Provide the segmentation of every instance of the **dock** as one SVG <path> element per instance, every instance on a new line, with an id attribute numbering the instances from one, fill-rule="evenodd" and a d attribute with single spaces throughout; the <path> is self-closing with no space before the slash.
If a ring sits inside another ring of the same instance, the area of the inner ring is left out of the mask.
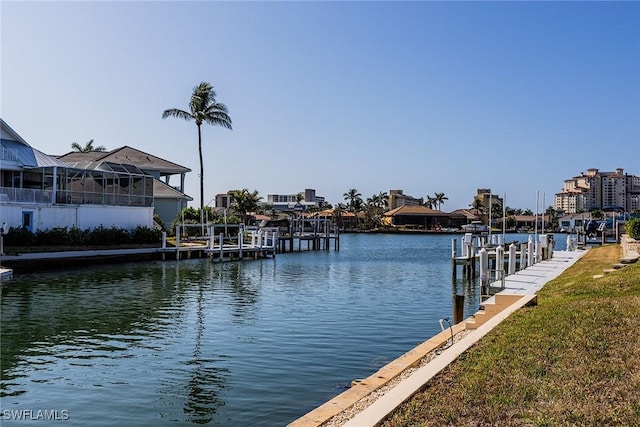
<path id="1" fill-rule="evenodd" d="M 503 289 L 506 277 L 544 260 L 549 260 L 554 251 L 554 243 L 552 235 L 540 234 L 535 237 L 531 234 L 527 242 L 516 242 L 508 243 L 503 241 L 503 236 L 499 234 L 490 235 L 486 233 L 479 234 L 465 233 L 461 240 L 461 254 L 457 249 L 458 243 L 456 239 L 452 239 L 452 249 L 451 256 L 453 281 L 457 278 L 457 267 L 462 265 L 462 273 L 469 279 L 475 277 L 478 271 L 481 284 L 481 295 L 489 295 L 492 288 L 490 283 L 499 281 Z M 567 245 L 570 250 L 575 250 L 578 246 L 576 240 L 571 235 Z"/>
<path id="2" fill-rule="evenodd" d="M 168 246 L 165 232 L 162 239 L 162 246 L 159 251 L 164 261 L 170 255 L 176 260 L 185 259 L 207 257 L 217 261 L 266 258 L 275 257 L 277 253 L 297 251 L 310 250 L 330 250 L 332 241 L 334 250 L 339 250 L 339 230 L 328 219 L 312 218 L 301 218 L 290 221 L 289 227 L 272 227 L 246 226 L 242 224 L 177 224 L 176 229 L 176 237 L 175 246 Z M 205 235 L 189 237 L 194 230 L 205 230 Z"/>

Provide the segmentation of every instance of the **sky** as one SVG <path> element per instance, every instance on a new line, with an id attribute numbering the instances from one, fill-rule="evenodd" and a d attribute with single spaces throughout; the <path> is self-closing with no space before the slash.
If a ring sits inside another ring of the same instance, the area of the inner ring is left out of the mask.
<path id="1" fill-rule="evenodd" d="M 205 204 L 231 189 L 257 190 L 266 201 L 268 194 L 295 194 L 311 187 L 331 204 L 344 202 L 343 194 L 355 187 L 365 198 L 397 188 L 416 198 L 445 193 L 444 211 L 469 207 L 478 187 L 506 197 L 508 207 L 536 210 L 552 204 L 564 181 L 592 167 L 609 172 L 621 167 L 629 174 L 640 175 L 640 2 L 564 2 L 306 1 L 274 2 L 162 1 L 42 2 L 1 0 L 0 116 L 33 147 L 52 155 L 68 153 L 73 142 L 83 145 L 91 139 L 110 150 L 127 145 L 192 169 L 186 180 L 186 191 L 199 207 L 199 167 L 196 123 L 161 116 L 165 108 L 187 109 L 193 88 L 204 80 L 214 85 L 218 100 L 228 107 L 234 130 L 203 125 Z"/>

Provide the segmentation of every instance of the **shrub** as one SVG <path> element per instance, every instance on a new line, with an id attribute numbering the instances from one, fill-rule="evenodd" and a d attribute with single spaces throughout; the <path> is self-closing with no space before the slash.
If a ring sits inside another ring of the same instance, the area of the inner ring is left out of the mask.
<path id="1" fill-rule="evenodd" d="M 138 243 L 157 243 L 161 241 L 161 231 L 152 229 L 146 227 L 138 226 L 131 232 L 131 241 Z"/>
<path id="2" fill-rule="evenodd" d="M 101 226 L 92 230 L 88 229 L 82 230 L 76 227 L 69 229 L 65 227 L 58 227 L 48 230 L 38 230 L 34 233 L 25 228 L 11 228 L 4 238 L 4 245 L 16 247 L 61 246 L 76 246 L 91 245 L 110 246 L 126 244 L 138 244 L 159 243 L 161 239 L 161 231 L 139 226 L 130 231 L 126 229 L 114 227 L 107 228 Z"/>
<path id="3" fill-rule="evenodd" d="M 640 218 L 633 218 L 635 219 L 630 219 L 626 224 L 626 233 L 632 238 L 636 240 L 640 240 Z"/>

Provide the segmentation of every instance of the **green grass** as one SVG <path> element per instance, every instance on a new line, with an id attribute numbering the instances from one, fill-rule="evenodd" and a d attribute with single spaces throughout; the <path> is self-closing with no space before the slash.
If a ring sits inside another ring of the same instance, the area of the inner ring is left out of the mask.
<path id="1" fill-rule="evenodd" d="M 538 295 L 538 306 L 526 308 L 516 312 L 430 382 L 422 390 L 400 407 L 384 422 L 383 426 L 521 426 L 640 426 L 640 264 L 635 264 L 597 279 L 592 277 L 617 262 L 621 252 L 617 245 L 592 248 L 585 256 L 556 279 L 548 283 Z"/>

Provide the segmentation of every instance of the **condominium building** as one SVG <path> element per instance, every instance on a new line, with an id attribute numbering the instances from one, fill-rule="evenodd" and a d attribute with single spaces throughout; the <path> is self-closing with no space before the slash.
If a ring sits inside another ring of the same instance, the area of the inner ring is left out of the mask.
<path id="1" fill-rule="evenodd" d="M 625 210 L 629 212 L 640 209 L 640 177 L 624 173 L 624 168 L 618 168 L 613 172 L 601 172 L 595 168 L 591 168 L 577 176 L 564 180 L 563 191 L 554 195 L 554 208 L 569 214 L 590 211 L 596 209 L 607 209 L 612 208 Z"/>
<path id="2" fill-rule="evenodd" d="M 479 199 L 482 203 L 482 205 L 487 212 L 490 207 L 499 206 L 501 209 L 503 206 L 503 198 L 499 197 L 499 195 L 491 193 L 491 189 L 485 188 L 478 188 L 476 194 L 475 199 Z M 492 211 L 496 211 L 493 208 Z"/>
<path id="3" fill-rule="evenodd" d="M 403 190 L 390 190 L 388 197 L 388 204 L 389 210 L 392 210 L 402 206 L 421 206 L 424 202 L 423 198 L 416 198 L 412 196 L 403 194 Z"/>

